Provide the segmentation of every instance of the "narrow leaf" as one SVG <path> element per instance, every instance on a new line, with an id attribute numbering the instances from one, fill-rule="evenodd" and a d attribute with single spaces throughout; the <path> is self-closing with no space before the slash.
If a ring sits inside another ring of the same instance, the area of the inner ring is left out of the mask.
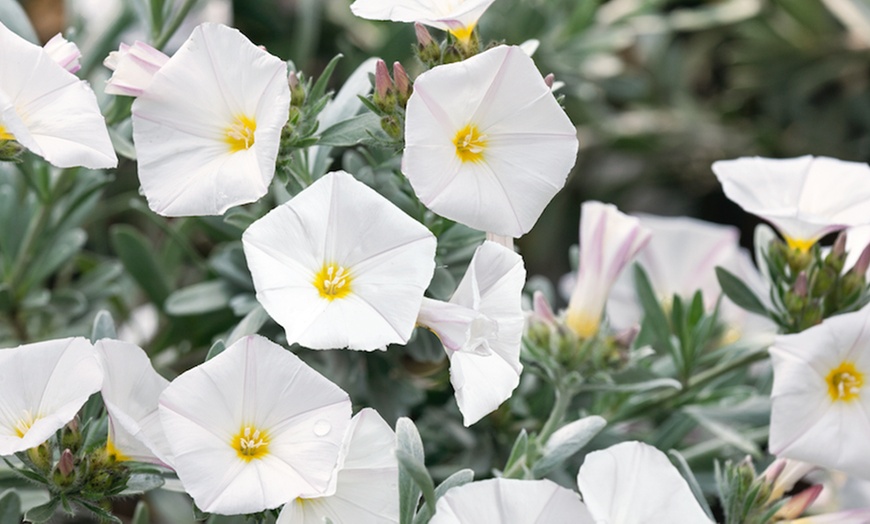
<path id="1" fill-rule="evenodd" d="M 434 513 L 436 500 L 434 488 L 434 483 L 424 464 L 402 449 L 396 449 L 396 456 L 399 463 L 400 472 L 404 470 L 413 480 L 422 492 L 427 508 Z"/>
<path id="2" fill-rule="evenodd" d="M 90 339 L 92 343 L 94 343 L 101 339 L 116 339 L 117 337 L 114 320 L 109 312 L 105 310 L 100 310 L 95 317 L 92 327 Z"/>
<path id="3" fill-rule="evenodd" d="M 470 469 L 464 469 L 454 473 L 442 482 L 435 490 L 436 503 L 449 489 L 467 484 L 473 481 L 474 477 L 474 472 Z M 434 514 L 429 509 L 429 505 L 423 507 L 414 519 L 414 524 L 427 524 Z"/>
<path id="4" fill-rule="evenodd" d="M 407 470 L 399 468 L 399 477 L 400 517 L 400 524 L 412 524 L 413 520 L 422 491 Z M 424 462 L 424 453 L 421 439 L 416 427 L 410 419 L 403 417 L 398 419 L 396 424 L 397 444 L 397 452 L 402 451 L 419 462 Z"/>
<path id="5" fill-rule="evenodd" d="M 532 467 L 532 473 L 537 478 L 541 477 L 563 463 L 591 441 L 607 424 L 605 419 L 599 416 L 590 416 L 567 424 L 552 434 L 545 445 L 543 455 Z"/>
<path id="6" fill-rule="evenodd" d="M 118 256 L 127 271 L 154 303 L 161 307 L 170 293 L 170 289 L 163 271 L 153 254 L 154 248 L 144 236 L 131 226 L 125 225 L 115 225 L 110 232 L 111 242 L 113 250 Z"/>
<path id="7" fill-rule="evenodd" d="M 173 316 L 189 316 L 198 315 L 215 311 L 228 307 L 233 293 L 229 286 L 222 280 L 212 280 L 191 285 L 174 292 L 166 299 L 165 306 L 166 313 Z"/>
<path id="8" fill-rule="evenodd" d="M 748 287 L 745 283 L 732 273 L 722 267 L 717 266 L 715 269 L 717 278 L 724 294 L 733 302 L 740 307 L 750 312 L 758 314 L 766 317 L 769 316 L 769 312 L 762 302 Z"/>

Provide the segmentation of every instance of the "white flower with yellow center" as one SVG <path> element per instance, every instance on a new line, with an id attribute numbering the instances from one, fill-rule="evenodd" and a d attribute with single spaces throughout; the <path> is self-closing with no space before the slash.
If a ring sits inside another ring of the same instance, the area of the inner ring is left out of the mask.
<path id="1" fill-rule="evenodd" d="M 695 498 L 687 482 L 670 462 L 665 454 L 653 446 L 634 441 L 621 443 L 587 455 L 578 473 L 578 486 L 595 523 L 620 524 L 648 524 L 657 523 L 680 524 L 713 524 Z"/>
<path id="2" fill-rule="evenodd" d="M 579 243 L 579 265 L 577 277 L 565 315 L 565 324 L 578 335 L 585 338 L 592 337 L 598 332 L 607 299 L 612 287 L 623 270 L 649 241 L 651 234 L 649 230 L 641 225 L 638 219 L 621 213 L 615 206 L 594 201 L 587 201 L 582 205 L 581 212 Z"/>
<path id="3" fill-rule="evenodd" d="M 284 506 L 276 524 L 323 524 L 328 519 L 334 524 L 391 524 L 399 522 L 398 464 L 396 458 L 396 434 L 375 410 L 367 408 L 362 410 L 353 418 L 344 440 L 335 473 L 331 480 L 329 489 L 322 495 L 295 499 Z"/>
<path id="4" fill-rule="evenodd" d="M 550 200 L 562 187 L 575 161 L 579 145 L 575 128 L 557 102 L 530 57 L 517 46 L 499 46 L 461 62 L 436 67 L 418 76 L 407 106 L 404 154 L 402 168 L 421 202 L 438 214 L 477 229 L 500 235 L 520 237 L 531 229 Z"/>
<path id="5" fill-rule="evenodd" d="M 109 416 L 108 451 L 120 461 L 129 460 L 154 463 L 171 466 L 172 462 L 168 442 L 160 424 L 158 412 L 158 398 L 170 383 L 154 370 L 148 357 L 142 349 L 133 344 L 116 340 L 103 339 L 94 344 L 105 371 L 101 394 Z"/>
<path id="6" fill-rule="evenodd" d="M 524 480 L 496 478 L 471 483 L 450 489 L 437 501 L 435 514 L 429 522 L 433 524 L 536 524 L 540 523 L 555 524 L 595 524 L 586 507 L 576 492 L 564 488 L 549 480 Z"/>
<path id="7" fill-rule="evenodd" d="M 133 104 L 133 137 L 138 157 L 139 179 L 151 209 L 165 216 L 220 215 L 230 207 L 255 201 L 265 194 L 273 177 L 282 129 L 288 118 L 290 96 L 285 63 L 252 43 L 237 30 L 218 24 L 204 24 L 197 27 L 180 49 L 148 79 L 132 84 L 143 89 Z"/>
<path id="8" fill-rule="evenodd" d="M 159 418 L 174 457 L 174 467 L 186 492 L 190 494 L 199 508 L 206 512 L 231 515 L 253 513 L 277 507 L 299 496 L 311 496 L 325 491 L 337 461 L 344 434 L 350 422 L 351 406 L 347 394 L 287 350 L 258 335 L 240 340 L 212 359 L 184 373 L 171 382 L 159 398 Z"/>
<path id="9" fill-rule="evenodd" d="M 68 71 L 65 66 L 74 66 L 76 58 L 71 58 L 72 49 L 56 39 L 50 49 L 64 65 L 57 63 L 47 50 L 24 40 L 0 23 L 0 115 L 0 141 L 15 140 L 35 154 L 40 156 L 53 165 L 64 168 L 80 166 L 95 169 L 117 167 L 117 159 L 102 115 L 93 92 L 87 84 Z"/>
<path id="10" fill-rule="evenodd" d="M 845 472 L 870 481 L 870 456 L 867 452 L 867 443 L 870 439 L 870 308 L 866 307 L 857 312 L 834 316 L 798 334 L 777 336 L 770 350 L 774 371 L 769 449 L 775 455 Z"/>
<path id="11" fill-rule="evenodd" d="M 0 350 L 0 456 L 10 455 L 40 445 L 73 419 L 79 410 L 93 393 L 99 392 L 103 377 L 103 370 L 91 344 L 83 338 L 69 338 L 24 345 L 14 348 Z"/>
<path id="12" fill-rule="evenodd" d="M 285 328 L 288 340 L 313 349 L 345 348 L 367 350 L 380 349 L 391 343 L 406 343 L 413 330 L 424 292 L 434 272 L 436 240 L 429 230 L 408 216 L 375 191 L 345 172 L 333 172 L 326 175 L 283 205 L 276 208 L 248 228 L 241 239 L 260 303 L 277 323 Z"/>
<path id="13" fill-rule="evenodd" d="M 864 163 L 848 162 L 826 157 L 803 156 L 789 159 L 772 159 L 756 157 L 714 162 L 712 168 L 722 185 L 725 195 L 745 210 L 772 223 L 791 247 L 806 251 L 826 234 L 846 228 L 870 223 L 870 166 Z"/>
<path id="14" fill-rule="evenodd" d="M 510 396 L 519 383 L 521 371 L 520 352 L 524 319 L 521 304 L 521 295 L 526 273 L 521 257 L 513 251 L 494 242 L 486 241 L 476 250 L 468 269 L 449 302 L 424 299 L 418 318 L 418 323 L 434 332 L 444 345 L 450 360 L 450 378 L 465 425 L 470 426 L 495 409 Z"/>
<path id="15" fill-rule="evenodd" d="M 356 0 L 351 6 L 351 11 L 358 17 L 373 20 L 389 20 L 397 22 L 416 22 L 452 33 L 459 40 L 465 42 L 469 40 L 478 21 L 485 11 L 496 0 L 420 0 L 416 1 L 400 0 Z"/>

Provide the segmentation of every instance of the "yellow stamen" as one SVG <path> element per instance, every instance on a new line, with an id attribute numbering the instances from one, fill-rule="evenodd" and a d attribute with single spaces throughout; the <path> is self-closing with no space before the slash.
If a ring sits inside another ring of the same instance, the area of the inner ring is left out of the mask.
<path id="1" fill-rule="evenodd" d="M 225 129 L 225 141 L 229 146 L 231 152 L 236 152 L 248 149 L 254 145 L 254 136 L 256 129 L 256 120 L 245 115 L 236 116 L 236 120 Z"/>
<path id="2" fill-rule="evenodd" d="M 484 152 L 487 143 L 484 135 L 482 135 L 477 127 L 473 124 L 469 124 L 458 131 L 454 138 L 453 142 L 456 148 L 456 155 L 464 162 L 479 162 L 483 160 Z"/>
<path id="3" fill-rule="evenodd" d="M 864 381 L 864 374 L 857 370 L 853 363 L 844 361 L 837 367 L 831 370 L 826 379 L 829 395 L 834 402 L 839 401 L 848 402 L 859 398 L 861 389 Z"/>
<path id="4" fill-rule="evenodd" d="M 261 459 L 268 454 L 270 439 L 267 432 L 252 426 L 243 426 L 238 434 L 233 437 L 231 444 L 236 451 L 239 458 L 247 462 L 257 459 Z"/>
<path id="5" fill-rule="evenodd" d="M 130 461 L 132 459 L 116 448 L 114 443 L 110 437 L 106 444 L 106 453 L 111 457 L 117 462 Z"/>
<path id="6" fill-rule="evenodd" d="M 591 338 L 598 332 L 600 324 L 600 319 L 596 317 L 592 317 L 582 312 L 568 309 L 565 324 L 579 336 L 583 338 Z"/>
<path id="7" fill-rule="evenodd" d="M 785 239 L 787 244 L 790 248 L 798 250 L 800 252 L 805 253 L 809 251 L 811 247 L 815 244 L 815 240 L 807 240 L 789 237 L 790 236 L 786 236 Z"/>
<path id="8" fill-rule="evenodd" d="M 30 410 L 25 410 L 21 419 L 16 423 L 14 428 L 17 436 L 22 439 L 36 421 L 40 419 L 40 416 L 33 416 Z"/>
<path id="9" fill-rule="evenodd" d="M 457 29 L 453 29 L 449 30 L 451 34 L 464 44 L 467 44 L 470 40 L 474 30 L 475 26 L 474 24 Z"/>
<path id="10" fill-rule="evenodd" d="M 344 298 L 351 293 L 351 289 L 352 277 L 348 269 L 334 263 L 326 263 L 319 272 L 315 275 L 313 283 L 320 293 L 320 296 L 329 300 Z"/>
<path id="11" fill-rule="evenodd" d="M 14 140 L 15 138 L 7 129 L 4 125 L 0 124 L 0 140 Z"/>

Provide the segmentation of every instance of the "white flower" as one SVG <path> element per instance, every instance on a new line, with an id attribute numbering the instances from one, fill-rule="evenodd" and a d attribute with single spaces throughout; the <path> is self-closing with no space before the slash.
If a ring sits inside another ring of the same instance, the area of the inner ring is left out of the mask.
<path id="1" fill-rule="evenodd" d="M 777 336 L 770 350 L 774 371 L 769 449 L 775 455 L 846 472 L 857 477 L 870 480 L 870 456 L 867 452 L 867 443 L 870 438 L 870 315 L 870 308 L 866 307 L 859 311 L 835 316 L 798 334 Z"/>
<path id="2" fill-rule="evenodd" d="M 356 0 L 351 6 L 351 11 L 358 17 L 374 20 L 389 20 L 399 22 L 418 22 L 439 29 L 451 32 L 455 37 L 464 42 L 468 41 L 479 19 L 486 10 L 495 0 L 426 0 L 418 1 L 396 0 Z"/>
<path id="3" fill-rule="evenodd" d="M 0 61 L 0 140 L 16 140 L 24 147 L 58 167 L 72 167 L 81 166 L 94 169 L 116 167 L 117 159 L 93 91 L 86 84 L 53 60 L 46 50 L 24 40 L 0 23 L 0 47 L 2 54 Z"/>
<path id="4" fill-rule="evenodd" d="M 450 362 L 450 377 L 465 425 L 470 426 L 495 409 L 510 396 L 518 384 L 521 371 L 520 354 L 524 318 L 521 306 L 521 293 L 526 278 L 522 258 L 511 250 L 487 240 L 476 251 L 466 273 L 448 303 L 424 298 L 417 322 L 436 333 L 446 349 Z"/>
<path id="5" fill-rule="evenodd" d="M 592 337 L 598 332 L 603 311 L 611 288 L 622 271 L 640 250 L 647 244 L 651 235 L 650 231 L 641 225 L 638 219 L 621 213 L 615 206 L 594 201 L 586 201 L 581 208 L 579 265 L 577 279 L 566 312 L 566 325 L 581 337 Z"/>
<path id="6" fill-rule="evenodd" d="M 295 197 L 251 225 L 243 234 L 242 242 L 259 300 L 270 316 L 286 330 L 288 340 L 313 349 L 345 348 L 371 350 L 382 348 L 391 343 L 406 343 L 412 333 L 424 292 L 433 274 L 436 239 L 425 227 L 408 216 L 376 192 L 342 171 L 327 174 Z"/>
<path id="7" fill-rule="evenodd" d="M 771 222 L 780 232 L 791 247 L 805 251 L 824 235 L 848 227 L 870 223 L 870 166 L 864 163 L 848 162 L 826 157 L 803 156 L 789 159 L 772 159 L 757 157 L 715 162 L 711 167 L 719 180 L 727 197 L 749 212 Z"/>
<path id="8" fill-rule="evenodd" d="M 81 68 L 80 60 L 81 53 L 76 44 L 67 40 L 59 33 L 58 33 L 45 44 L 43 48 L 56 63 L 71 73 L 76 74 Z"/>
<path id="9" fill-rule="evenodd" d="M 114 72 L 108 81 L 105 89 L 106 93 L 115 95 L 140 96 L 150 84 L 155 74 L 169 61 L 170 57 L 149 45 L 137 40 L 132 46 L 121 43 L 118 51 L 113 51 L 103 62 L 105 66 Z"/>
<path id="10" fill-rule="evenodd" d="M 578 473 L 578 486 L 585 502 L 595 522 L 605 522 L 609 524 L 648 524 L 652 523 L 687 524 L 712 523 L 698 503 L 685 480 L 662 452 L 651 446 L 638 442 L 623 442 L 603 450 L 588 454 Z"/>
<path id="11" fill-rule="evenodd" d="M 647 273 L 652 289 L 667 308 L 675 294 L 683 300 L 691 301 L 696 291 L 702 291 L 706 312 L 711 312 L 718 302 L 722 293 L 715 271 L 716 266 L 723 267 L 743 279 L 763 302 L 768 295 L 763 279 L 739 245 L 739 232 L 736 228 L 685 217 L 666 217 L 637 214 L 640 224 L 651 232 L 650 242 L 637 253 L 636 262 Z M 610 325 L 617 331 L 630 328 L 641 321 L 642 309 L 636 295 L 633 272 L 623 271 L 614 285 L 607 302 L 607 315 Z M 726 297 L 721 300 L 719 316 L 729 329 L 730 338 L 736 339 L 737 332 L 742 336 L 776 333 L 776 325 L 765 318 L 749 313 L 735 305 Z"/>
<path id="12" fill-rule="evenodd" d="M 158 412 L 158 399 L 169 383 L 154 370 L 148 357 L 142 349 L 133 344 L 116 340 L 102 339 L 95 344 L 95 348 L 100 357 L 105 372 L 101 392 L 109 417 L 109 432 L 107 446 L 109 453 L 115 456 L 117 460 L 131 460 L 168 465 L 172 464 L 168 442 L 160 424 Z"/>
<path id="13" fill-rule="evenodd" d="M 164 216 L 219 215 L 232 206 L 253 202 L 265 194 L 273 177 L 282 129 L 288 118 L 290 96 L 285 63 L 253 44 L 238 31 L 222 25 L 204 24 L 198 27 L 177 53 L 156 71 L 149 82 L 131 82 L 133 89 L 145 87 L 133 104 L 133 137 L 137 152 L 140 182 L 151 209 Z"/>
<path id="14" fill-rule="evenodd" d="M 531 229 L 546 206 L 563 185 L 575 161 L 579 144 L 574 126 L 556 101 L 530 57 L 517 46 L 499 46 L 461 62 L 437 67 L 420 75 L 415 82 L 414 91 L 408 102 L 405 129 L 405 147 L 402 169 L 420 200 L 434 212 L 477 229 L 498 234 L 519 237 Z"/>
<path id="15" fill-rule="evenodd" d="M 10 349 L 0 350 L 0 455 L 8 455 L 40 445 L 71 420 L 92 394 L 98 392 L 103 379 L 103 372 L 92 345 L 84 338 L 68 338 L 24 345 Z"/>
<path id="16" fill-rule="evenodd" d="M 246 514 L 277 507 L 296 497 L 325 492 L 337 461 L 343 436 L 350 422 L 351 408 L 347 394 L 288 351 L 262 337 L 250 336 L 237 342 L 214 358 L 176 377 L 159 398 L 159 417 L 174 456 L 174 467 L 185 489 L 203 511 L 220 514 Z"/>
<path id="17" fill-rule="evenodd" d="M 326 493 L 317 497 L 296 498 L 284 506 L 276 524 L 322 524 L 328 518 L 335 524 L 387 524 L 399 522 L 398 465 L 395 455 L 396 445 L 396 435 L 376 411 L 367 408 L 360 411 L 353 419 L 345 437 L 335 474 Z"/>
<path id="18" fill-rule="evenodd" d="M 556 524 L 595 524 L 586 507 L 575 492 L 562 487 L 549 480 L 523 480 L 496 478 L 488 480 L 474 482 L 448 490 L 437 502 L 435 514 L 429 524 L 535 524 L 539 523 Z"/>

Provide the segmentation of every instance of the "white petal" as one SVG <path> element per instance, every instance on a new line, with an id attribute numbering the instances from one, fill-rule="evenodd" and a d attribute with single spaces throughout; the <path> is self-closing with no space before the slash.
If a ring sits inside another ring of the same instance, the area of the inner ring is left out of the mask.
<path id="1" fill-rule="evenodd" d="M 49 438 L 72 419 L 92 394 L 99 391 L 103 378 L 103 371 L 91 344 L 83 338 L 69 338 L 24 345 L 10 349 L 0 350 L 0 455 L 8 455 L 37 446 Z"/>
<path id="2" fill-rule="evenodd" d="M 131 46 L 121 43 L 119 51 L 113 51 L 104 61 L 104 65 L 113 71 L 111 78 L 107 81 L 105 92 L 109 94 L 132 96 L 140 96 L 150 84 L 154 76 L 170 59 L 167 55 L 145 43 L 137 41 Z"/>
<path id="3" fill-rule="evenodd" d="M 76 74 L 81 68 L 80 59 L 81 53 L 75 43 L 67 41 L 59 32 L 42 47 L 56 63 L 71 73 Z"/>
<path id="4" fill-rule="evenodd" d="M 203 24 L 197 28 L 177 53 L 155 73 L 150 83 L 133 104 L 133 136 L 138 155 L 140 181 L 151 209 L 166 216 L 219 215 L 232 206 L 255 201 L 265 194 L 273 177 L 281 131 L 287 120 L 290 99 L 285 63 L 254 45 L 238 31 L 221 25 Z M 227 141 L 227 130 L 242 117 L 255 121 L 254 142 L 249 148 L 233 151 Z"/>
<path id="5" fill-rule="evenodd" d="M 430 520 L 430 524 L 536 524 L 540 523 L 555 524 L 595 524 L 588 511 L 575 492 L 561 487 L 549 480 L 519 480 L 498 478 L 475 482 L 448 490 L 446 494 L 438 500 L 434 517 Z"/>
<path id="6" fill-rule="evenodd" d="M 95 343 L 95 349 L 100 356 L 105 372 L 101 393 L 110 418 L 110 428 L 109 437 L 115 448 L 128 458 L 137 461 L 172 464 L 171 452 L 157 414 L 158 398 L 169 383 L 153 369 L 150 360 L 143 350 L 136 345 L 115 340 L 104 339 Z"/>
<path id="7" fill-rule="evenodd" d="M 116 167 L 117 160 L 94 94 L 88 85 L 53 61 L 45 50 L 28 42 L 0 24 L 0 45 L 5 57 L 0 63 L 0 123 L 25 147 L 57 167 L 70 167 L 81 166 L 94 169 Z"/>
<path id="8" fill-rule="evenodd" d="M 562 186 L 575 161 L 578 147 L 575 128 L 558 104 L 532 61 L 519 47 L 499 46 L 461 62 L 437 67 L 419 76 L 408 104 L 405 130 L 406 142 L 402 169 L 421 201 L 437 213 L 475 228 L 498 234 L 518 237 L 530 230 L 549 201 Z M 482 135 L 483 146 L 480 161 L 461 160 L 454 144 L 457 134 L 468 125 L 473 125 Z"/>
<path id="9" fill-rule="evenodd" d="M 261 337 L 251 336 L 239 341 L 214 358 L 176 378 L 159 398 L 160 418 L 175 457 L 175 468 L 185 488 L 202 510 L 222 514 L 252 513 L 279 506 L 296 497 L 325 491 L 338 458 L 343 435 L 350 422 L 350 403 L 346 393 L 303 363 L 295 355 Z M 233 446 L 233 440 L 245 427 L 263 431 L 268 435 L 268 451 L 264 456 L 245 461 Z"/>
<path id="10" fill-rule="evenodd" d="M 358 17 L 375 20 L 389 20 L 399 22 L 417 22 L 444 30 L 457 29 L 474 26 L 485 10 L 492 4 L 495 0 L 427 0 L 412 2 L 405 0 L 356 0 L 351 6 L 352 12 Z"/>
<path id="11" fill-rule="evenodd" d="M 690 524 L 711 523 L 693 495 L 687 483 L 663 453 L 654 447 L 638 442 L 624 442 L 603 450 L 588 454 L 578 474 L 578 485 L 588 508 L 596 522 L 612 522 L 622 524 L 647 524 L 655 522 L 674 524 Z"/>
<path id="12" fill-rule="evenodd" d="M 286 330 L 288 340 L 315 349 L 344 348 L 371 350 L 381 348 L 390 343 L 406 343 L 412 332 L 423 294 L 434 271 L 435 238 L 426 228 L 406 215 L 376 192 L 343 171 L 326 175 L 284 205 L 278 207 L 250 226 L 243 236 L 243 244 L 259 300 L 270 315 Z M 349 284 L 351 291 L 348 295 L 330 300 L 321 296 L 314 279 L 326 264 L 335 264 L 350 272 Z"/>

